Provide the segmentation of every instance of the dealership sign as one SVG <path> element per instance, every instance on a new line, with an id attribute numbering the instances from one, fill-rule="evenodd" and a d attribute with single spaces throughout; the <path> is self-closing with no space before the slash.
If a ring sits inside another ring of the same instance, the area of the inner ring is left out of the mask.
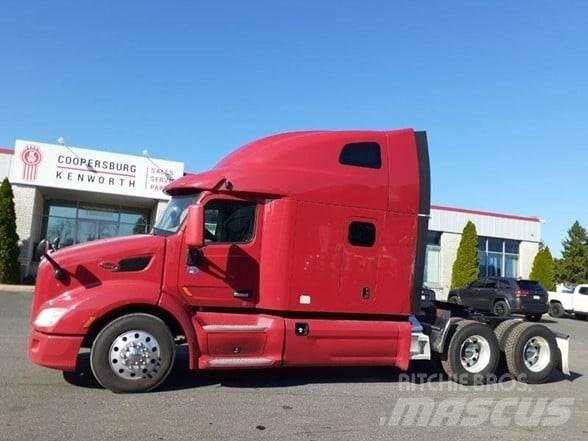
<path id="1" fill-rule="evenodd" d="M 183 163 L 72 147 L 17 140 L 15 147 L 14 159 L 11 164 L 10 179 L 12 183 L 86 191 L 143 197 L 155 199 L 168 199 L 162 190 L 170 182 L 182 176 L 184 171 Z"/>

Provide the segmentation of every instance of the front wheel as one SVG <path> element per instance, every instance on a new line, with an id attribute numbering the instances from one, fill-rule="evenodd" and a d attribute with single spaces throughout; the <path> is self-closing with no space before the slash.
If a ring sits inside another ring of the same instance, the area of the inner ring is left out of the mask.
<path id="1" fill-rule="evenodd" d="M 145 392 L 153 389 L 160 385 L 167 377 L 172 369 L 175 358 L 175 344 L 170 330 L 162 320 L 149 314 L 137 313 L 123 316 L 114 320 L 104 327 L 97 336 L 91 348 L 90 361 L 92 371 L 98 382 L 105 388 L 118 393 Z"/>

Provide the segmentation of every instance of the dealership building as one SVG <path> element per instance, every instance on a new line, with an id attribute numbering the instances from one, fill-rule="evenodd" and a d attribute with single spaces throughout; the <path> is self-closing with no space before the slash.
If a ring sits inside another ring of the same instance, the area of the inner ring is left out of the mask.
<path id="1" fill-rule="evenodd" d="M 541 222 L 540 218 L 434 205 L 431 208 L 425 267 L 424 285 L 437 291 L 438 299 L 445 299 L 450 289 L 452 269 L 461 238 L 461 234 L 467 222 L 471 221 L 475 224 L 479 239 L 480 276 L 529 277 L 533 261 L 538 251 L 541 238 Z"/>
<path id="2" fill-rule="evenodd" d="M 35 245 L 43 238 L 60 237 L 60 247 L 102 238 L 148 232 L 168 200 L 162 189 L 167 183 L 184 175 L 184 164 L 180 162 L 66 146 L 17 140 L 14 149 L 0 148 L 0 180 L 8 177 L 13 186 L 17 221 L 17 231 L 20 237 L 22 274 L 24 278 L 32 278 L 36 269 L 33 253 Z M 470 219 L 476 226 L 479 238 L 480 269 L 482 276 L 502 275 L 512 277 L 528 277 L 533 260 L 539 248 L 541 223 L 538 218 L 432 205 L 430 220 L 424 282 L 438 293 L 438 298 L 445 298 L 450 288 L 452 267 L 464 226 Z"/>
<path id="3" fill-rule="evenodd" d="M 33 250 L 41 238 L 60 237 L 60 246 L 66 246 L 102 238 L 148 232 L 169 199 L 162 190 L 166 184 L 184 175 L 184 164 L 180 162 L 59 145 L 17 140 L 14 149 L 0 149 L 0 179 L 8 177 L 13 186 L 18 233 L 21 245 L 20 258 L 23 278 L 32 278 L 36 269 Z"/>

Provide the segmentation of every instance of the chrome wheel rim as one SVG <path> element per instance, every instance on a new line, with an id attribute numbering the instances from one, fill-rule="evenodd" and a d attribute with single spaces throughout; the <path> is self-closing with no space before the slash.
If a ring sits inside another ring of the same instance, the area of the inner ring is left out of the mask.
<path id="1" fill-rule="evenodd" d="M 489 364 L 491 356 L 491 350 L 490 345 L 486 338 L 479 335 L 473 335 L 466 339 L 462 344 L 460 350 L 460 361 L 465 370 L 471 373 L 479 373 Z"/>
<path id="2" fill-rule="evenodd" d="M 127 380 L 135 380 L 151 378 L 157 373 L 161 366 L 161 357 L 160 346 L 156 338 L 149 333 L 141 330 L 130 330 L 120 335 L 115 339 L 110 347 L 109 354 L 109 363 L 112 370 L 117 376 Z"/>
<path id="3" fill-rule="evenodd" d="M 532 372 L 540 372 L 547 367 L 551 359 L 551 351 L 548 343 L 545 338 L 538 336 L 533 336 L 525 344 L 523 348 L 523 359 L 526 367 Z"/>

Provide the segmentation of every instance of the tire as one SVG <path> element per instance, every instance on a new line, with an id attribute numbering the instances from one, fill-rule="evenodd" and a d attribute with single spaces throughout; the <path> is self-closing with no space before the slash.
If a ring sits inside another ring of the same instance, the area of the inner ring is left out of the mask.
<path id="1" fill-rule="evenodd" d="M 455 295 L 448 297 L 448 303 L 455 304 L 461 304 L 461 302 L 459 298 L 459 296 Z"/>
<path id="2" fill-rule="evenodd" d="M 506 342 L 507 338 L 515 327 L 521 323 L 521 321 L 516 319 L 506 320 L 501 322 L 494 330 L 501 352 L 505 350 Z"/>
<path id="3" fill-rule="evenodd" d="M 494 315 L 501 317 L 506 317 L 510 316 L 510 311 L 511 313 L 510 307 L 506 301 L 502 300 L 498 300 L 494 303 L 492 311 Z"/>
<path id="4" fill-rule="evenodd" d="M 525 316 L 527 321 L 532 322 L 540 322 L 543 314 L 542 314 L 536 313 L 538 314 L 526 314 Z"/>
<path id="5" fill-rule="evenodd" d="M 507 339 L 505 350 L 506 361 L 508 369 L 511 375 L 519 381 L 530 384 L 536 384 L 541 383 L 548 379 L 558 364 L 559 356 L 559 352 L 555 337 L 551 330 L 544 326 L 539 324 L 529 323 L 522 323 L 515 327 L 512 331 Z M 538 351 L 529 352 L 531 347 L 538 348 Z"/>
<path id="6" fill-rule="evenodd" d="M 498 342 L 494 333 L 490 327 L 481 323 L 469 320 L 463 320 L 458 323 L 451 338 L 447 349 L 442 358 L 442 366 L 449 378 L 456 382 L 464 385 L 485 383 L 496 370 L 500 356 L 500 350 Z"/>
<path id="7" fill-rule="evenodd" d="M 172 369 L 175 358 L 175 345 L 173 337 L 167 325 L 160 319 L 152 315 L 141 313 L 136 313 L 123 316 L 112 321 L 101 330 L 94 341 L 91 349 L 90 360 L 91 369 L 97 381 L 105 388 L 117 393 L 147 392 L 159 386 L 167 377 Z"/>
<path id="8" fill-rule="evenodd" d="M 565 310 L 560 302 L 551 302 L 549 306 L 549 310 L 548 312 L 550 316 L 556 318 L 560 318 L 564 316 L 565 314 Z"/>

